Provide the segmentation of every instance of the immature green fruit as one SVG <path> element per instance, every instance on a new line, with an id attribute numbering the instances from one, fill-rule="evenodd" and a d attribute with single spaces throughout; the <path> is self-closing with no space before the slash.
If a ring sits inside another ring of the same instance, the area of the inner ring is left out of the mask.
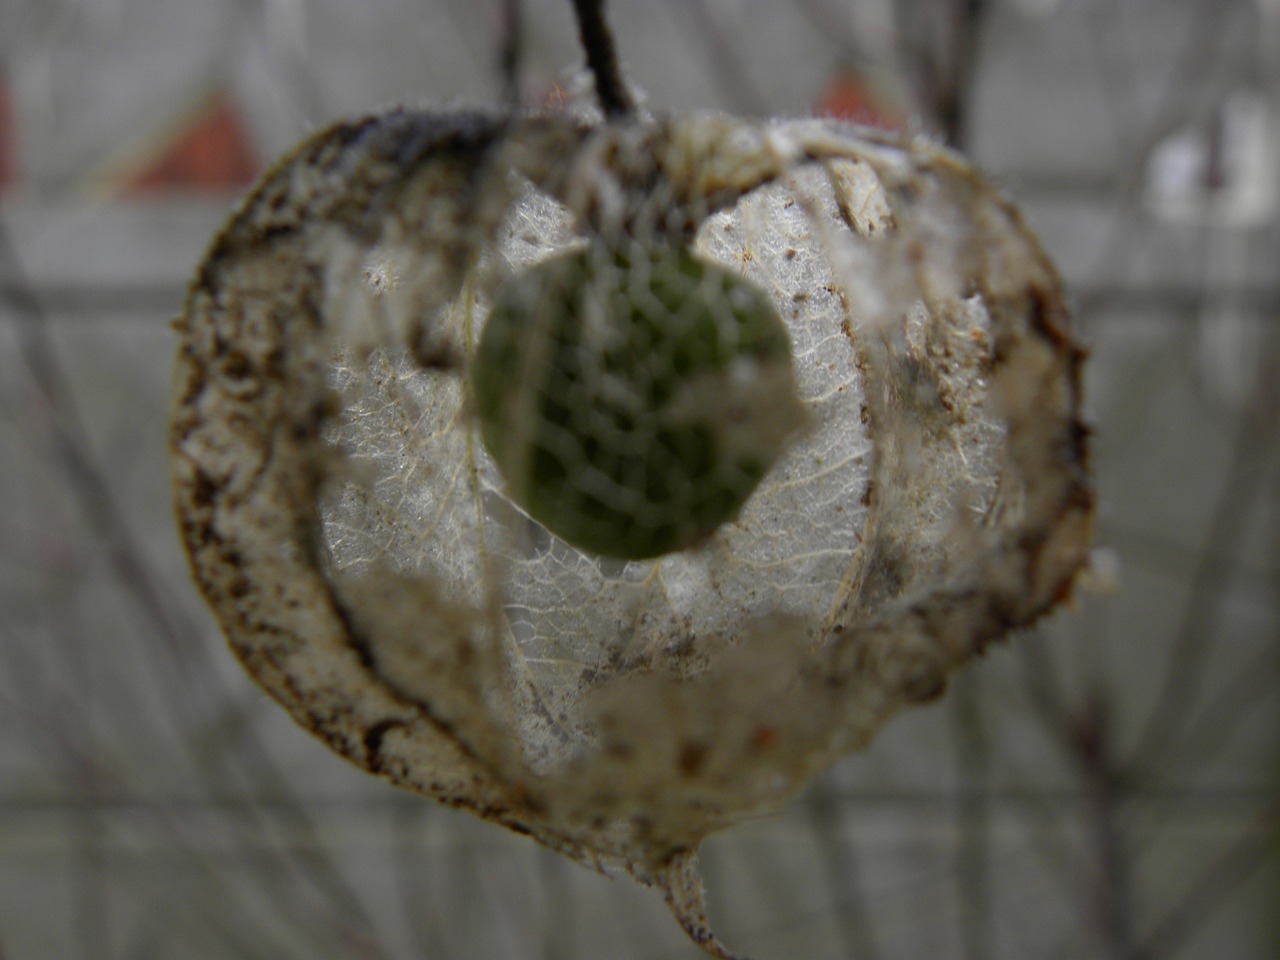
<path id="1" fill-rule="evenodd" d="M 534 519 L 568 542 L 590 553 L 630 559 L 653 557 L 695 545 L 735 516 L 805 417 L 795 390 L 788 333 L 766 293 L 725 267 L 702 260 L 687 249 L 668 245 L 613 247 L 598 242 L 536 265 L 512 279 L 499 292 L 472 360 L 471 377 L 484 445 L 499 467 L 512 498 Z"/>

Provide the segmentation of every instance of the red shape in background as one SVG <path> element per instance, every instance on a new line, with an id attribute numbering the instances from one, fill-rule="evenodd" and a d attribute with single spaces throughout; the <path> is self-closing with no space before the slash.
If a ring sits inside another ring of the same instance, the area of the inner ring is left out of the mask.
<path id="1" fill-rule="evenodd" d="M 878 88 L 876 82 L 858 71 L 841 67 L 829 80 L 814 107 L 816 114 L 886 130 L 903 130 L 906 126 L 906 117 L 900 108 L 891 102 L 888 96 Z"/>
<path id="2" fill-rule="evenodd" d="M 146 160 L 141 168 L 124 180 L 122 192 L 126 196 L 157 192 L 181 191 L 221 193 L 241 190 L 255 180 L 263 167 L 248 129 L 234 103 L 225 96 L 219 95 L 205 104 L 154 156 Z"/>

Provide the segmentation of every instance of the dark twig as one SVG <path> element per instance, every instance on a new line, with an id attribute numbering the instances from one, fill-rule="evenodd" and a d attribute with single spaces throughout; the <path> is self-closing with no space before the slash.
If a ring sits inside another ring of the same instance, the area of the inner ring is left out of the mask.
<path id="1" fill-rule="evenodd" d="M 572 0 L 580 29 L 581 40 L 589 68 L 594 75 L 598 100 L 606 116 L 612 118 L 624 117 L 635 112 L 634 102 L 627 87 L 617 60 L 612 33 L 606 21 L 604 11 L 604 0 Z"/>
<path id="2" fill-rule="evenodd" d="M 952 0 L 947 9 L 950 25 L 946 50 L 939 55 L 943 63 L 935 68 L 934 77 L 936 84 L 933 90 L 935 114 L 946 142 L 957 147 L 967 146 L 969 127 L 969 102 L 978 45 L 978 28 L 985 9 L 984 0 Z"/>
<path id="3" fill-rule="evenodd" d="M 968 133 L 968 102 L 978 50 L 979 28 L 985 9 L 985 0 L 943 0 L 935 3 L 900 4 L 896 8 L 899 32 L 907 47 L 903 60 L 914 57 L 920 99 L 948 145 L 963 149 Z M 919 38 L 916 44 L 911 43 L 911 38 Z"/>
<path id="4" fill-rule="evenodd" d="M 499 69 L 503 82 L 504 97 L 511 109 L 516 110 L 522 105 L 521 70 L 524 48 L 524 17 L 523 0 L 502 0 L 502 41 L 499 53 Z"/>
<path id="5" fill-rule="evenodd" d="M 1112 754 L 1112 738 L 1107 713 L 1107 699 L 1097 678 L 1074 731 L 1074 743 L 1085 789 L 1084 826 L 1086 841 L 1086 918 L 1094 940 L 1092 956 L 1114 960 L 1128 957 L 1130 950 L 1130 904 L 1127 859 L 1123 850 L 1117 810 L 1125 787 Z"/>

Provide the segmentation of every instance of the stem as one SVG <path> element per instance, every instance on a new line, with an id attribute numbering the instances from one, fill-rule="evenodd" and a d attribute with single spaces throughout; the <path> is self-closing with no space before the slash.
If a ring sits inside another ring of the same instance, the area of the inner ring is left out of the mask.
<path id="1" fill-rule="evenodd" d="M 635 112 L 634 102 L 626 86 L 617 59 L 612 34 L 604 16 L 604 0 L 572 0 L 579 25 L 581 40 L 586 56 L 588 66 L 595 78 L 597 97 L 607 118 L 617 118 L 629 116 Z"/>

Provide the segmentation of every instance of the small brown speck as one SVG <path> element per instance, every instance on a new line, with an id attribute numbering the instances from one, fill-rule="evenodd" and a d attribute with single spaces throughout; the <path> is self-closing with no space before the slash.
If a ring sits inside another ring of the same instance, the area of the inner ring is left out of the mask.
<path id="1" fill-rule="evenodd" d="M 705 761 L 707 753 L 706 745 L 698 741 L 688 741 L 683 744 L 679 753 L 678 763 L 681 773 L 688 778 L 696 775 Z"/>

